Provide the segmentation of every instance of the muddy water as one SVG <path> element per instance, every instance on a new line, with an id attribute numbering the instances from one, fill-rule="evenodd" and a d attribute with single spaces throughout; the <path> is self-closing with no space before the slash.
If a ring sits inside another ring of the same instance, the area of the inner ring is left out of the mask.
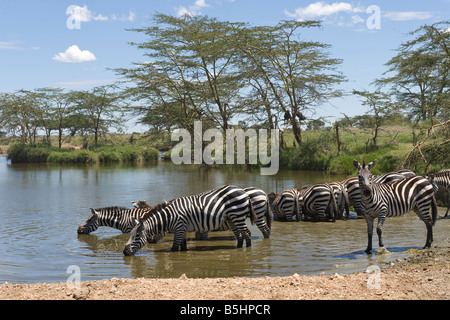
<path id="1" fill-rule="evenodd" d="M 330 176 L 319 172 L 281 171 L 275 176 L 260 176 L 258 170 L 251 172 L 234 168 L 217 169 L 194 166 L 182 167 L 163 162 L 157 165 L 137 165 L 67 166 L 40 164 L 12 165 L 7 163 L 5 158 L 0 158 L 0 282 L 25 283 L 66 281 L 69 276 L 66 269 L 74 264 L 81 269 L 81 281 L 121 277 L 127 278 L 144 277 L 170 278 L 185 274 L 190 277 L 273 276 L 285 276 L 295 274 L 314 275 L 322 273 L 343 273 L 366 270 L 368 266 L 405 257 L 408 249 L 422 247 L 425 242 L 426 232 L 424 224 L 412 213 L 404 217 L 388 219 L 385 224 L 384 241 L 390 253 L 367 255 L 363 252 L 366 245 L 366 222 L 360 219 L 323 223 L 302 222 L 292 223 L 273 221 L 271 239 L 264 239 L 256 227 L 250 226 L 252 233 L 252 248 L 235 249 L 236 242 L 231 232 L 212 232 L 208 241 L 195 241 L 193 232 L 188 234 L 188 252 L 170 252 L 172 237 L 170 234 L 157 244 L 149 244 L 133 257 L 126 257 L 121 253 L 129 236 L 104 226 L 90 235 L 77 235 L 76 228 L 90 215 L 89 208 L 115 205 L 131 207 L 131 201 L 146 200 L 150 203 L 160 202 L 184 195 L 194 194 L 225 184 L 235 184 L 243 187 L 256 186 L 268 192 L 327 181 L 342 180 L 344 176 Z M 435 240 L 447 239 L 450 228 L 450 219 L 437 220 L 435 228 Z M 444 211 L 441 207 L 438 212 L 443 215 Z"/>

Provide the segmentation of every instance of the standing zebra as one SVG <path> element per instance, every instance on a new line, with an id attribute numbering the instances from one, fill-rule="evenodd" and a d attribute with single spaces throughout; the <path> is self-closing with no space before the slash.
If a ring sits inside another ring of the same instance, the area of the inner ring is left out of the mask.
<path id="1" fill-rule="evenodd" d="M 355 210 L 359 216 L 364 216 L 364 207 L 362 201 L 360 190 L 358 177 L 352 177 L 341 182 L 345 185 L 349 200 L 349 205 L 354 207 Z M 403 179 L 409 177 L 416 176 L 411 170 L 403 169 L 396 172 L 392 172 L 388 173 L 378 176 L 373 176 L 373 181 L 379 184 L 383 184 L 390 183 L 394 181 Z"/>
<path id="2" fill-rule="evenodd" d="M 428 175 L 431 178 L 433 183 L 437 186 L 439 191 L 443 193 L 444 197 L 447 195 L 447 210 L 444 216 L 445 217 L 447 217 L 450 209 L 450 169 L 443 169 L 436 173 Z"/>
<path id="3" fill-rule="evenodd" d="M 153 236 L 168 232 L 174 232 L 174 239 L 171 251 L 177 251 L 181 246 L 181 250 L 187 250 L 186 241 L 186 232 L 193 231 L 202 233 L 215 230 L 221 227 L 224 223 L 228 222 L 232 225 L 237 241 L 237 248 L 242 247 L 245 238 L 247 247 L 251 246 L 251 233 L 245 222 L 247 216 L 250 211 L 250 217 L 252 222 L 256 222 L 256 216 L 251 202 L 245 190 L 235 186 L 226 185 L 216 189 L 195 195 L 178 198 L 171 201 L 155 207 L 141 218 L 131 232 L 129 240 L 126 245 L 123 252 L 126 255 L 132 255 L 145 245 L 148 239 Z"/>
<path id="4" fill-rule="evenodd" d="M 317 216 L 320 221 L 327 221 L 325 220 L 327 209 L 330 213 L 330 216 L 334 223 L 335 219 L 338 210 L 333 190 L 328 184 L 324 183 L 322 184 L 318 184 L 311 186 L 306 186 L 299 190 L 299 202 L 297 214 L 297 221 L 299 221 L 301 214 L 305 214 L 305 216 L 311 216 L 315 220 Z"/>
<path id="5" fill-rule="evenodd" d="M 107 207 L 96 209 L 90 208 L 92 214 L 85 222 L 78 227 L 77 232 L 79 234 L 89 234 L 97 230 L 101 226 L 107 226 L 121 231 L 124 233 L 129 233 L 134 227 L 136 223 L 136 219 L 143 217 L 152 208 L 134 208 L 132 209 L 116 206 Z M 163 235 L 150 239 L 150 242 L 156 242 L 160 240 Z"/>
<path id="6" fill-rule="evenodd" d="M 382 240 L 382 228 L 386 217 L 401 216 L 412 210 L 413 210 L 425 224 L 427 228 L 427 236 L 426 243 L 424 248 L 429 248 L 433 240 L 432 229 L 437 215 L 437 211 L 433 188 L 429 180 L 420 176 L 415 176 L 396 181 L 386 184 L 382 184 L 375 182 L 370 171 L 374 166 L 376 161 L 370 163 L 366 166 L 365 161 L 361 166 L 358 161 L 354 160 L 353 163 L 358 170 L 358 177 L 361 196 L 365 211 L 364 216 L 367 222 L 368 240 L 367 253 L 371 253 L 372 247 L 372 240 L 374 219 L 378 217 L 377 231 L 380 247 L 384 246 Z M 429 214 L 430 205 L 432 210 L 432 215 Z"/>
<path id="7" fill-rule="evenodd" d="M 298 213 L 299 209 L 299 202 L 298 204 L 299 193 L 298 189 L 293 188 L 285 190 L 276 196 L 273 192 L 269 195 L 269 201 L 273 212 L 276 219 L 281 220 L 293 221 L 293 216 L 300 217 Z"/>

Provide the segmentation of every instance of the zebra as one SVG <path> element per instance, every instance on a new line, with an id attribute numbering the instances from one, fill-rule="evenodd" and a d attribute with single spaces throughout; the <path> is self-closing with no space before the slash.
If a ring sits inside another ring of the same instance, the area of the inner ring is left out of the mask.
<path id="1" fill-rule="evenodd" d="M 251 233 L 245 221 L 249 211 L 252 223 L 256 222 L 256 215 L 249 197 L 247 193 L 241 188 L 234 186 L 226 185 L 221 187 L 195 195 L 178 198 L 166 203 L 157 205 L 141 218 L 130 233 L 130 237 L 123 251 L 124 255 L 132 255 L 145 245 L 147 239 L 155 235 L 167 232 L 174 232 L 174 239 L 171 251 L 187 250 L 186 241 L 186 232 L 193 231 L 202 233 L 218 229 L 227 221 L 231 222 L 233 231 L 237 239 L 237 247 L 241 249 L 245 238 L 247 248 L 251 246 Z"/>
<path id="2" fill-rule="evenodd" d="M 277 195 L 272 192 L 268 195 L 269 199 L 270 205 L 274 214 L 275 219 L 280 220 L 294 221 L 293 217 L 301 216 L 297 213 L 299 209 L 298 197 L 299 199 L 299 193 L 298 189 L 293 188 L 285 190 Z"/>
<path id="3" fill-rule="evenodd" d="M 340 182 L 344 185 L 348 195 L 349 201 L 349 206 L 353 206 L 355 210 L 359 216 L 364 216 L 364 207 L 362 203 L 358 177 L 352 177 Z M 405 178 L 415 176 L 415 173 L 407 169 L 403 169 L 395 172 L 386 173 L 382 175 L 378 176 L 373 176 L 373 181 L 377 183 L 382 184 L 390 183 L 397 180 L 401 180 Z"/>
<path id="4" fill-rule="evenodd" d="M 298 210 L 296 214 L 297 221 L 299 221 L 302 214 L 312 217 L 315 220 L 317 216 L 320 221 L 327 221 L 325 220 L 327 209 L 330 213 L 330 216 L 334 223 L 335 219 L 335 215 L 338 211 L 333 189 L 326 183 L 309 186 L 305 186 L 299 190 L 299 200 Z"/>
<path id="5" fill-rule="evenodd" d="M 447 195 L 447 210 L 443 218 L 447 217 L 450 209 L 450 169 L 444 169 L 437 172 L 438 173 L 429 174 L 428 176 L 437 187 L 438 191 L 442 192 L 444 196 Z"/>
<path id="6" fill-rule="evenodd" d="M 383 247 L 382 236 L 382 228 L 386 217 L 390 217 L 401 216 L 412 210 L 413 210 L 425 224 L 427 229 L 427 238 L 424 248 L 429 248 L 433 240 L 432 229 L 437 216 L 437 210 L 433 187 L 428 179 L 421 176 L 415 176 L 399 180 L 386 184 L 377 183 L 374 179 L 370 171 L 376 163 L 376 161 L 370 162 L 367 166 L 363 160 L 362 166 L 356 159 L 353 163 L 358 172 L 358 178 L 361 196 L 365 208 L 364 215 L 367 223 L 368 243 L 365 253 L 371 253 L 372 247 L 372 239 L 374 219 L 378 217 L 377 231 L 379 242 L 379 247 Z M 430 216 L 429 210 L 431 206 L 432 213 Z"/>
<path id="7" fill-rule="evenodd" d="M 345 211 L 347 219 L 349 216 L 349 197 L 344 183 L 340 182 L 327 182 L 327 184 L 333 191 L 333 192 L 337 206 L 337 210 L 336 217 L 340 219 L 343 219 L 343 212 Z"/>
<path id="8" fill-rule="evenodd" d="M 144 216 L 151 208 L 136 208 L 132 209 L 116 206 L 112 206 L 96 209 L 90 208 L 92 214 L 87 220 L 78 227 L 77 232 L 79 234 L 89 234 L 97 230 L 101 226 L 107 226 L 122 231 L 122 233 L 129 233 L 135 225 L 137 219 Z M 156 242 L 160 240 L 163 235 L 158 237 L 154 237 L 149 240 L 151 242 Z"/>
<path id="9" fill-rule="evenodd" d="M 264 238 L 269 238 L 271 230 L 271 224 L 273 217 L 273 215 L 267 194 L 261 189 L 254 187 L 247 187 L 243 189 L 248 195 L 249 197 L 256 215 L 256 225 L 263 235 Z M 153 208 L 144 200 L 140 200 L 142 201 L 132 202 L 133 206 L 143 208 Z M 232 227 L 227 220 L 222 226 L 214 231 L 221 231 L 232 230 Z M 196 232 L 196 240 L 208 240 L 208 232 L 202 233 Z"/>

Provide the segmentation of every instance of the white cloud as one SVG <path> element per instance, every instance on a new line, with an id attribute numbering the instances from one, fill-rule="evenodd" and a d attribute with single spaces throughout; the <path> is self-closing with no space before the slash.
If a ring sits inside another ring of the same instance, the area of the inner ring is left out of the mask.
<path id="1" fill-rule="evenodd" d="M 68 7 L 65 14 L 70 16 L 70 19 L 81 22 L 88 22 L 93 20 L 96 21 L 107 21 L 108 17 L 101 15 L 103 14 L 96 15 L 90 10 L 88 9 L 86 5 L 82 7 L 76 5 L 72 5 Z"/>
<path id="2" fill-rule="evenodd" d="M 391 20 L 398 21 L 419 20 L 423 20 L 428 19 L 433 17 L 433 16 L 432 12 L 426 11 L 388 11 L 383 13 L 383 17 L 384 17 Z"/>
<path id="3" fill-rule="evenodd" d="M 136 15 L 136 13 L 130 10 L 128 15 L 121 15 L 113 14 L 109 17 L 102 14 L 97 14 L 88 9 L 87 4 L 82 7 L 75 5 L 70 5 L 66 11 L 66 15 L 70 15 L 69 20 L 74 21 L 80 22 L 101 21 L 108 21 L 109 19 L 113 20 L 128 21 L 134 22 Z M 205 1 L 203 0 L 196 0 L 199 1 Z"/>
<path id="4" fill-rule="evenodd" d="M 18 45 L 20 43 L 16 41 L 0 41 L 0 50 L 23 50 L 23 48 Z"/>
<path id="5" fill-rule="evenodd" d="M 319 2 L 312 3 L 305 7 L 297 7 L 293 13 L 285 10 L 286 15 L 292 18 L 296 18 L 300 20 L 314 19 L 320 17 L 334 15 L 342 12 L 349 13 L 357 13 L 365 10 L 352 4 L 347 2 L 337 2 L 330 4 L 323 2 L 319 1 Z"/>
<path id="6" fill-rule="evenodd" d="M 187 8 L 182 6 L 175 8 L 177 17 L 180 17 L 185 15 L 192 16 L 200 15 L 201 13 L 201 9 L 207 7 L 211 6 L 205 2 L 207 1 L 205 0 L 196 0 L 195 3 Z"/>
<path id="7" fill-rule="evenodd" d="M 53 60 L 60 62 L 66 62 L 70 63 L 85 62 L 97 60 L 94 54 L 87 50 L 80 50 L 78 46 L 76 45 L 72 45 L 63 53 L 59 53 L 53 57 Z"/>

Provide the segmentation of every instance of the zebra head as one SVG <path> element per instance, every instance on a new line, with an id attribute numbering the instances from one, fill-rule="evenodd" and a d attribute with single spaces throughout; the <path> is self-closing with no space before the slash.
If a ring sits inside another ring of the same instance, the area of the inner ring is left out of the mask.
<path id="1" fill-rule="evenodd" d="M 147 241 L 147 238 L 144 225 L 142 219 L 139 219 L 135 221 L 136 223 L 134 227 L 131 231 L 130 233 L 130 237 L 123 251 L 124 255 L 128 256 L 133 255 L 140 249 L 144 246 Z"/>
<path id="2" fill-rule="evenodd" d="M 371 162 L 366 166 L 364 159 L 361 167 L 361 164 L 356 160 L 354 160 L 353 163 L 356 169 L 358 169 L 358 175 L 359 185 L 363 196 L 365 197 L 369 197 L 372 193 L 372 174 L 370 171 L 375 165 L 376 164 L 376 160 L 372 162 Z"/>
<path id="3" fill-rule="evenodd" d="M 94 209 L 90 208 L 92 214 L 84 223 L 79 226 L 77 230 L 78 234 L 89 234 L 94 231 L 98 229 L 99 225 L 98 220 L 98 214 Z"/>

